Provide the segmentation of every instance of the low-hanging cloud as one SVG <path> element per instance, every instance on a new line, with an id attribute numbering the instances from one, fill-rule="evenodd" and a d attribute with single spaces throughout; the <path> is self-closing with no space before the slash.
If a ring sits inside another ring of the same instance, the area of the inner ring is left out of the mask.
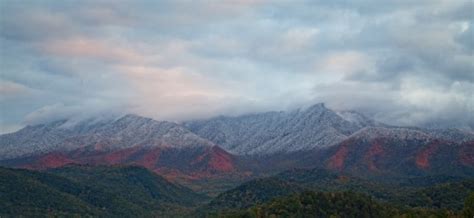
<path id="1" fill-rule="evenodd" d="M 285 110 L 320 102 L 338 110 L 359 110 L 381 121 L 397 125 L 411 125 L 474 128 L 474 115 L 473 2 L 469 0 L 377 1 L 267 1 L 263 0 L 207 1 L 147 1 L 121 2 L 101 1 L 61 2 L 44 0 L 32 2 L 5 1 L 0 8 L 0 70 L 1 132 L 7 132 L 24 125 L 74 117 L 99 116 L 103 110 L 118 113 L 135 113 L 163 120 L 181 121 L 224 114 L 231 115 L 270 110 Z"/>

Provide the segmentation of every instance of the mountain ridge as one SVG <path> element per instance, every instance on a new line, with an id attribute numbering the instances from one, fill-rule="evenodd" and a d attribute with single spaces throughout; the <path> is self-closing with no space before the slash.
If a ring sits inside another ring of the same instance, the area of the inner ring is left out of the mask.
<path id="1" fill-rule="evenodd" d="M 355 111 L 336 112 L 328 108 L 323 104 L 317 104 L 310 107 L 291 111 L 270 112 L 250 114 L 233 117 L 221 116 L 205 120 L 185 122 L 181 124 L 165 121 L 158 121 L 148 118 L 130 114 L 112 119 L 99 119 L 73 123 L 64 120 L 27 127 L 17 132 L 0 136 L 0 164 L 35 169 L 44 169 L 58 167 L 71 163 L 86 164 L 129 164 L 143 166 L 155 172 L 174 177 L 199 178 L 220 174 L 235 173 L 243 173 L 273 170 L 283 170 L 293 167 L 311 167 L 322 166 L 339 170 L 346 170 L 377 174 L 392 173 L 415 174 L 451 168 L 458 165 L 470 170 L 474 165 L 474 150 L 469 146 L 474 140 L 474 133 L 455 129 L 446 129 L 442 130 L 391 126 L 374 121 Z M 450 160 L 449 164 L 437 164 L 441 160 Z M 400 165 L 389 164 L 384 158 Z"/>
<path id="2" fill-rule="evenodd" d="M 350 122 L 337 115 L 334 111 L 327 109 L 324 104 L 320 103 L 307 108 L 286 112 L 269 112 L 257 114 L 252 114 L 235 117 L 226 117 L 222 116 L 205 120 L 188 122 L 183 124 L 196 134 L 215 142 L 231 153 L 243 155 L 265 153 L 275 153 L 283 151 L 290 152 L 300 150 L 308 150 L 317 147 L 326 147 L 343 140 L 343 139 L 362 127 Z"/>

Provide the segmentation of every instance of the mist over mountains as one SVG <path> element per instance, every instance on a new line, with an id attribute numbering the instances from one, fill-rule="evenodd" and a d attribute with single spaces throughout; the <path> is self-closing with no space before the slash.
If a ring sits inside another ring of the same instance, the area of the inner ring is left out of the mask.
<path id="1" fill-rule="evenodd" d="M 242 175 L 264 171 L 282 170 L 297 167 L 318 167 L 362 173 L 367 169 L 372 173 L 401 174 L 406 175 L 453 170 L 463 175 L 470 172 L 474 163 L 472 143 L 474 139 L 474 132 L 458 129 L 433 129 L 392 126 L 377 122 L 355 111 L 336 112 L 319 103 L 310 107 L 289 111 L 257 113 L 231 117 L 221 116 L 214 118 L 177 123 L 161 121 L 130 114 L 114 118 L 101 119 L 97 118 L 73 122 L 62 120 L 49 123 L 26 127 L 14 133 L 0 135 L 0 164 L 4 165 L 40 169 L 54 168 L 73 163 L 78 164 L 104 164 L 108 165 L 121 164 L 143 166 L 158 173 L 172 177 L 187 178 L 200 178 L 226 174 Z M 394 163 L 403 164 L 396 167 Z"/>
<path id="2" fill-rule="evenodd" d="M 99 143 L 104 145 L 104 149 L 121 149 L 136 145 L 141 145 L 161 147 L 175 147 L 210 146 L 217 145 L 234 154 L 268 154 L 282 152 L 292 152 L 317 148 L 325 148 L 339 143 L 354 134 L 359 135 L 363 133 L 377 137 L 397 137 L 440 138 L 457 141 L 465 141 L 472 138 L 472 132 L 460 129 L 425 129 L 410 127 L 400 127 L 392 126 L 375 121 L 356 111 L 346 111 L 336 112 L 326 107 L 322 102 L 309 107 L 290 111 L 256 113 L 232 117 L 222 116 L 203 120 L 187 121 L 180 124 L 166 121 L 156 121 L 152 119 L 130 114 L 121 116 L 96 117 L 80 120 L 61 120 L 27 127 L 15 133 L 2 135 L 2 159 L 49 151 L 57 149 L 71 150 L 94 145 Z"/>

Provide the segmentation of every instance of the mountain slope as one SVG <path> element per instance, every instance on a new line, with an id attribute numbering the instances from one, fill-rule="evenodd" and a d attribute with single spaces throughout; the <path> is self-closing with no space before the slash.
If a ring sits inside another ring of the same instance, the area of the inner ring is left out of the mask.
<path id="1" fill-rule="evenodd" d="M 69 164 L 110 165 L 128 165 L 141 166 L 160 174 L 170 179 L 178 178 L 193 179 L 212 177 L 237 171 L 234 165 L 234 157 L 223 150 L 216 146 L 210 147 L 168 148 L 137 146 L 129 148 L 109 151 L 105 151 L 92 149 L 78 149 L 68 152 L 54 152 L 23 158 L 1 161 L 0 164 L 4 166 L 43 170 L 65 166 Z"/>
<path id="2" fill-rule="evenodd" d="M 24 170 L 16 170 L 4 168 L 0 168 L 0 200 L 3 204 L 0 204 L 0 212 L 1 216 L 8 216 L 19 215 L 32 216 L 36 214 L 43 214 L 72 215 L 102 215 L 103 213 L 100 209 L 93 206 L 71 194 L 74 192 L 78 193 L 83 187 L 67 179 L 57 176 Z M 56 184 L 61 187 L 67 188 L 71 188 L 69 192 L 64 192 L 56 188 L 52 183 Z"/>
<path id="3" fill-rule="evenodd" d="M 370 138 L 392 138 L 401 142 L 409 140 L 413 137 L 422 140 L 437 139 L 456 142 L 474 141 L 474 133 L 455 129 L 426 129 L 407 127 L 392 127 L 375 121 L 355 111 L 342 111 L 336 112 L 327 108 L 322 103 L 313 105 L 309 108 L 286 112 L 271 112 L 252 114 L 234 117 L 228 117 L 222 116 L 205 120 L 191 121 L 183 124 L 190 130 L 200 136 L 214 142 L 230 153 L 240 155 L 271 155 L 322 149 L 336 145 L 354 136 L 359 138 L 362 134 Z"/>
<path id="4" fill-rule="evenodd" d="M 219 117 L 207 120 L 189 122 L 184 125 L 195 133 L 220 145 L 226 150 L 232 153 L 241 155 L 264 154 L 271 154 L 281 152 L 291 152 L 326 147 L 344 140 L 348 136 L 363 127 L 359 122 L 350 122 L 331 110 L 326 108 L 323 104 L 317 104 L 306 109 L 287 112 L 271 112 L 247 115 L 236 117 Z"/>
<path id="5" fill-rule="evenodd" d="M 71 124 L 71 121 L 59 121 L 48 124 L 27 127 L 15 133 L 0 136 L 0 165 L 41 169 L 59 167 L 71 163 L 104 165 L 126 164 L 143 166 L 170 178 L 175 177 L 201 178 L 220 173 L 239 173 L 243 171 L 257 173 L 290 169 L 296 167 L 327 167 L 331 169 L 349 171 L 366 175 L 382 175 L 386 176 L 419 175 L 438 171 L 469 175 L 474 167 L 474 133 L 455 129 L 427 129 L 403 127 L 393 127 L 378 123 L 354 111 L 335 112 L 327 108 L 321 103 L 308 108 L 287 112 L 272 112 L 232 117 L 218 117 L 207 120 L 187 122 L 182 125 L 170 122 L 158 121 L 134 115 L 127 115 L 116 119 L 88 120 Z"/>
<path id="6" fill-rule="evenodd" d="M 178 124 L 164 121 L 158 121 L 134 115 L 127 115 L 120 118 L 96 121 L 92 120 L 86 120 L 79 123 L 71 124 L 66 120 L 33 126 L 28 126 L 14 133 L 1 135 L 0 140 L 2 147 L 0 147 L 0 159 L 9 159 L 40 154 L 47 153 L 53 151 L 71 151 L 79 148 L 92 147 L 97 150 L 112 150 L 128 148 L 136 145 L 140 145 L 150 147 L 165 147 L 182 148 L 196 146 L 215 146 L 212 142 L 201 138 L 187 130 Z"/>
<path id="7" fill-rule="evenodd" d="M 240 208 L 238 209 L 248 208 L 256 204 L 266 202 L 276 197 L 283 196 L 299 192 L 305 190 L 296 185 L 280 180 L 272 178 L 265 178 L 261 179 L 258 179 L 247 182 L 241 185 L 236 188 L 229 190 L 221 194 L 212 200 L 205 209 L 207 211 L 227 209 L 231 209 Z"/>
<path id="8" fill-rule="evenodd" d="M 118 119 L 87 123 L 87 121 L 72 125 L 66 125 L 69 121 L 60 121 L 44 125 L 33 126 L 27 127 L 15 133 L 1 136 L 0 159 L 0 164 L 6 166 L 21 167 L 33 169 L 43 169 L 59 167 L 72 163 L 83 164 L 105 165 L 126 164 L 143 166 L 154 171 L 169 175 L 178 175 L 198 177 L 206 176 L 218 173 L 226 173 L 234 170 L 234 157 L 208 140 L 204 139 L 175 123 L 158 121 L 133 115 L 127 115 Z"/>
<path id="9" fill-rule="evenodd" d="M 93 184 L 94 188 L 111 191 L 120 195 L 128 200 L 144 207 L 151 207 L 158 202 L 163 202 L 184 205 L 192 205 L 201 200 L 205 199 L 205 197 L 195 194 L 189 189 L 172 183 L 145 168 L 133 166 L 118 166 L 114 167 L 100 166 L 84 166 L 70 165 L 65 167 L 53 169 L 46 172 L 63 177 L 82 184 Z"/>
<path id="10" fill-rule="evenodd" d="M 0 214 L 7 216 L 14 215 L 36 216 L 42 214 L 69 216 L 75 215 L 106 216 L 147 216 L 163 214 L 177 210 L 186 210 L 186 207 L 192 206 L 206 197 L 195 194 L 189 189 L 175 185 L 152 173 L 143 168 L 135 167 L 102 167 L 68 166 L 68 167 L 54 170 L 49 172 L 37 172 L 26 170 L 0 168 L 0 179 L 1 199 Z"/>
<path id="11" fill-rule="evenodd" d="M 474 176 L 474 166 L 471 161 L 474 154 L 474 149 L 471 141 L 451 141 L 438 138 L 424 131 L 414 129 L 402 128 L 386 128 L 379 127 L 375 128 L 366 128 L 357 132 L 339 144 L 328 149 L 324 165 L 331 169 L 348 172 L 359 175 L 386 176 L 414 176 L 434 174 L 457 175 L 461 175 Z"/>
<path id="12" fill-rule="evenodd" d="M 316 168 L 314 169 L 295 169 L 283 172 L 268 178 L 252 180 L 221 194 L 199 210 L 198 213 L 218 214 L 225 213 L 235 214 L 246 210 L 255 212 L 262 207 L 274 205 L 279 198 L 286 198 L 291 195 L 295 196 L 304 191 L 324 192 L 324 195 L 329 195 L 334 196 L 341 192 L 352 192 L 362 194 L 385 204 L 389 204 L 391 208 L 424 208 L 430 210 L 443 210 L 460 211 L 463 206 L 464 199 L 468 197 L 469 193 L 474 192 L 474 181 L 472 178 L 454 177 L 445 177 L 441 176 L 433 177 L 417 177 L 397 179 L 392 178 L 390 181 L 381 181 L 353 176 L 349 174 L 323 169 Z M 320 208 L 322 210 L 330 208 L 331 205 L 327 205 Z M 322 206 L 319 204 L 312 204 L 306 206 Z M 277 209 L 281 207 L 286 208 L 282 203 Z M 294 210 L 291 214 L 295 214 Z"/>

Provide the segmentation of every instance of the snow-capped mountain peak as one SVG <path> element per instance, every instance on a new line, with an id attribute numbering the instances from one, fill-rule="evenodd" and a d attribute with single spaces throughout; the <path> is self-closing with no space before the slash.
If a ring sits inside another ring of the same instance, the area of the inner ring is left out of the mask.
<path id="1" fill-rule="evenodd" d="M 87 120 L 70 125 L 64 125 L 69 122 L 66 120 L 56 121 L 51 123 L 25 127 L 17 132 L 0 136 L 0 160 L 55 151 L 65 151 L 84 147 L 100 145 L 109 149 L 121 149 L 137 145 L 147 146 L 168 147 L 215 146 L 215 144 L 196 135 L 178 124 L 165 121 L 156 121 L 152 119 L 130 114 L 116 119 L 103 120 L 96 122 L 91 122 Z"/>

